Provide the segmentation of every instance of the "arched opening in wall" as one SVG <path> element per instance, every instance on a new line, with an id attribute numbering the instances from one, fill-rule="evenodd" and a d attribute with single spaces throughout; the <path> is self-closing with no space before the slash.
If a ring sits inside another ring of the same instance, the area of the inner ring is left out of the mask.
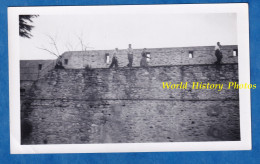
<path id="1" fill-rule="evenodd" d="M 67 65 L 68 65 L 68 59 L 64 59 L 64 64 Z"/>
<path id="2" fill-rule="evenodd" d="M 42 64 L 39 64 L 38 66 L 38 70 L 42 70 Z"/>
<path id="3" fill-rule="evenodd" d="M 193 51 L 189 51 L 189 58 L 193 58 Z"/>
<path id="4" fill-rule="evenodd" d="M 233 49 L 233 56 L 238 56 L 238 49 Z"/>

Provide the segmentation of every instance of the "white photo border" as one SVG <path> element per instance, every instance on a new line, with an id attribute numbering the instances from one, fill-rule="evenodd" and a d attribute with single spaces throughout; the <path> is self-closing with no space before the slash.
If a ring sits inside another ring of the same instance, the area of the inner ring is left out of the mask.
<path id="1" fill-rule="evenodd" d="M 248 8 L 248 3 L 228 3 L 226 4 L 200 4 L 156 5 L 128 5 L 106 6 L 81 6 L 29 7 L 8 7 L 8 37 L 9 59 L 9 81 L 10 115 L 10 140 L 11 154 L 28 154 L 51 153 L 98 153 L 121 152 L 155 152 L 178 151 L 210 151 L 233 150 L 251 150 L 252 146 L 251 139 L 251 110 L 250 89 L 239 89 L 239 96 L 240 122 L 240 130 L 241 140 L 239 141 L 196 142 L 174 142 L 152 143 L 135 143 L 83 144 L 72 144 L 26 145 L 21 145 L 20 110 L 20 74 L 19 27 L 18 16 L 22 14 L 57 15 L 63 15 L 64 12 L 67 15 L 84 15 L 87 8 L 93 15 L 100 14 L 100 11 L 109 11 L 116 14 L 123 13 L 127 13 L 131 11 L 139 12 L 154 13 L 156 12 L 168 14 L 181 13 L 185 14 L 190 13 L 237 13 L 237 36 L 239 51 L 238 59 L 239 71 L 239 83 L 250 83 L 250 71 L 249 48 L 249 31 Z M 108 10 L 112 8 L 116 10 Z"/>

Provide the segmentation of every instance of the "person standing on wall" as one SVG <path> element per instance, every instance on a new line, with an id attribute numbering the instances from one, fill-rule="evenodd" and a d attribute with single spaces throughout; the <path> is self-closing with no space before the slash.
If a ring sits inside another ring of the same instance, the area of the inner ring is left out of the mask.
<path id="1" fill-rule="evenodd" d="M 147 64 L 149 65 L 149 64 L 151 60 L 151 53 L 149 52 L 146 53 Z"/>
<path id="2" fill-rule="evenodd" d="M 217 59 L 218 60 L 214 63 L 218 65 L 220 64 L 223 57 L 221 50 L 221 46 L 222 47 L 220 43 L 221 42 L 217 42 L 216 46 L 215 47 L 215 55 Z"/>
<path id="3" fill-rule="evenodd" d="M 146 49 L 145 47 L 142 51 L 141 55 L 142 55 L 141 61 L 140 62 L 140 66 L 143 67 L 148 67 L 147 58 L 147 54 Z"/>
<path id="4" fill-rule="evenodd" d="M 119 52 L 118 48 L 115 48 L 115 50 L 112 55 L 112 61 L 109 67 L 110 68 L 112 68 L 114 65 L 117 69 L 118 65 L 118 61 L 117 57 L 119 53 Z"/>
<path id="5" fill-rule="evenodd" d="M 128 64 L 127 66 L 130 67 L 132 67 L 133 59 L 133 50 L 131 46 L 131 44 L 129 44 L 129 46 L 127 50 L 128 58 L 129 63 Z"/>

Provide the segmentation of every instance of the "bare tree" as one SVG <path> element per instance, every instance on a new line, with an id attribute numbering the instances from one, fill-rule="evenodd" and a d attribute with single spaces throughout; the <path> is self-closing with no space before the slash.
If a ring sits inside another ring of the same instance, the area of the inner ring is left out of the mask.
<path id="1" fill-rule="evenodd" d="M 58 46 L 57 39 L 57 37 L 54 37 L 50 35 L 46 34 L 44 35 L 48 38 L 49 42 L 49 46 L 50 44 L 49 48 L 44 47 L 46 46 L 37 47 L 37 48 L 47 52 L 51 54 L 52 55 L 56 55 L 54 56 L 58 57 L 62 54 L 60 54 L 60 50 Z M 83 33 L 79 34 L 81 35 L 76 35 L 75 33 L 75 37 L 76 37 L 78 41 L 78 45 L 80 45 L 80 51 L 87 51 L 88 48 L 93 48 L 88 46 L 88 43 L 85 43 L 83 35 Z M 64 45 L 68 51 L 72 51 L 77 50 L 77 46 L 72 46 L 74 45 L 70 42 L 66 42 Z"/>
<path id="2" fill-rule="evenodd" d="M 37 48 L 45 51 L 49 53 L 58 57 L 60 56 L 60 52 L 57 45 L 57 39 L 47 34 L 46 33 L 46 38 L 47 36 L 50 42 L 48 43 L 56 50 L 54 51 L 49 48 L 50 49 L 48 49 L 43 46 L 39 47 L 37 47 Z"/>
<path id="3" fill-rule="evenodd" d="M 68 51 L 74 51 L 74 47 L 68 42 L 67 41 L 66 45 L 65 45 Z"/>
<path id="4" fill-rule="evenodd" d="M 92 48 L 88 46 L 89 44 L 90 43 L 85 43 L 84 38 L 83 40 L 84 36 L 84 33 L 83 35 L 82 31 L 80 35 L 76 35 L 76 36 L 79 41 L 79 43 L 81 47 L 81 51 L 87 51 L 88 48 Z"/>
<path id="5" fill-rule="evenodd" d="M 36 47 L 39 49 L 46 51 L 51 54 L 57 56 L 55 57 L 59 57 L 56 53 L 44 47 Z"/>
<path id="6" fill-rule="evenodd" d="M 52 44 L 54 48 L 55 48 L 56 52 L 58 55 L 59 57 L 60 55 L 60 54 L 59 50 L 57 46 L 56 38 L 51 37 L 53 36 L 47 35 L 48 39 L 49 38 L 51 46 Z"/>

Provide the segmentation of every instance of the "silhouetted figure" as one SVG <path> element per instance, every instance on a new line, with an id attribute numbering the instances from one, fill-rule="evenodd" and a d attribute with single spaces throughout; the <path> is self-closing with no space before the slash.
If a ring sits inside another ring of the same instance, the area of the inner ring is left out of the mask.
<path id="1" fill-rule="evenodd" d="M 64 69 L 64 67 L 61 60 L 62 60 L 61 57 L 62 56 L 59 56 L 56 62 L 55 69 Z"/>
<path id="2" fill-rule="evenodd" d="M 109 67 L 110 68 L 112 68 L 114 65 L 117 69 L 118 65 L 118 61 L 117 57 L 118 53 L 119 53 L 118 48 L 116 48 L 112 55 L 114 55 L 112 57 L 112 61 Z"/>
<path id="3" fill-rule="evenodd" d="M 142 51 L 141 55 L 142 55 L 141 61 L 140 62 L 140 66 L 143 67 L 148 67 L 147 58 L 147 54 L 146 49 L 145 47 Z"/>
<path id="4" fill-rule="evenodd" d="M 220 42 L 217 42 L 217 45 L 215 47 L 215 55 L 217 59 L 218 60 L 214 63 L 218 65 L 221 64 L 221 61 L 223 57 L 221 50 L 222 45 L 221 47 Z"/>
<path id="5" fill-rule="evenodd" d="M 127 66 L 130 67 L 132 67 L 133 59 L 133 50 L 131 46 L 131 44 L 129 44 L 129 48 L 127 49 L 128 59 L 129 62 Z"/>

